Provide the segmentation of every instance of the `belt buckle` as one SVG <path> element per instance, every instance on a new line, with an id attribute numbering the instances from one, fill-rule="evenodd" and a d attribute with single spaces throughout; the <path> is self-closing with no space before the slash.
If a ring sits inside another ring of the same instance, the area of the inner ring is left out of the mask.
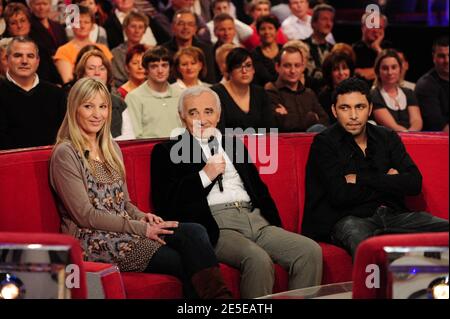
<path id="1" fill-rule="evenodd" d="M 235 201 L 237 202 L 234 202 L 234 206 L 237 208 L 242 208 L 242 206 L 240 202 L 239 201 Z"/>

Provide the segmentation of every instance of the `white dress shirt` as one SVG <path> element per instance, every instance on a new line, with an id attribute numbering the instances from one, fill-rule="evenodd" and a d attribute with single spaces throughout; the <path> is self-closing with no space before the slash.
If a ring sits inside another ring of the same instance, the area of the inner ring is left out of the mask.
<path id="1" fill-rule="evenodd" d="M 308 15 L 305 20 L 299 19 L 296 15 L 291 14 L 287 19 L 283 21 L 282 26 L 283 33 L 286 35 L 289 40 L 304 40 L 308 38 L 312 35 L 313 31 L 311 24 L 312 17 Z M 328 42 L 334 45 L 336 42 L 332 33 L 329 33 L 326 38 Z"/>
<path id="2" fill-rule="evenodd" d="M 219 147 L 218 154 L 222 154 L 226 164 L 222 182 L 224 191 L 220 192 L 219 186 L 217 182 L 213 186 L 207 197 L 208 204 L 209 206 L 239 201 L 250 202 L 251 200 L 238 173 L 230 159 L 223 149 L 221 144 L 222 136 L 220 132 L 216 132 L 216 137 L 219 142 Z M 204 140 L 196 138 L 199 143 L 207 160 L 211 157 L 211 151 L 207 141 L 208 140 Z M 208 187 L 212 182 L 208 177 L 204 170 L 200 170 L 199 174 L 204 188 Z"/>

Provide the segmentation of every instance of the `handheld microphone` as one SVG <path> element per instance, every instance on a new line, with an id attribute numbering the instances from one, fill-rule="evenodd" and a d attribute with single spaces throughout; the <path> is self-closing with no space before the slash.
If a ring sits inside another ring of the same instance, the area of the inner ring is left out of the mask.
<path id="1" fill-rule="evenodd" d="M 208 141 L 208 145 L 209 145 L 211 151 L 211 155 L 213 156 L 218 153 L 219 148 L 219 144 L 217 140 L 214 136 L 211 136 Z M 223 192 L 223 175 L 221 174 L 219 174 L 217 178 L 217 180 L 219 187 L 220 192 Z"/>

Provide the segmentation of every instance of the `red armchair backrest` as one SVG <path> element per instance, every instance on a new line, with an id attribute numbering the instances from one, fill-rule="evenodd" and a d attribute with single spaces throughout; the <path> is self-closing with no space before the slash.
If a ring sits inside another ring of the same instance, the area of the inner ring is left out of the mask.
<path id="1" fill-rule="evenodd" d="M 48 163 L 51 153 L 51 148 L 40 148 L 24 151 L 0 152 L 0 231 L 41 232 L 58 232 L 60 223 L 54 199 L 48 180 Z M 289 134 L 280 136 L 278 142 L 278 168 L 274 174 L 262 175 L 279 209 L 283 225 L 286 229 L 299 232 L 303 215 L 305 167 L 313 134 Z M 406 134 L 402 136 L 407 149 L 422 172 L 423 178 L 423 195 L 407 199 L 412 209 L 426 210 L 437 216 L 448 218 L 449 203 L 448 198 L 449 181 L 448 168 L 448 136 L 436 134 Z M 145 211 L 152 209 L 150 198 L 151 191 L 150 182 L 150 163 L 151 153 L 156 141 L 141 141 L 121 143 L 127 174 L 127 182 L 132 201 Z M 258 166 L 266 166 L 255 155 L 251 154 Z"/>

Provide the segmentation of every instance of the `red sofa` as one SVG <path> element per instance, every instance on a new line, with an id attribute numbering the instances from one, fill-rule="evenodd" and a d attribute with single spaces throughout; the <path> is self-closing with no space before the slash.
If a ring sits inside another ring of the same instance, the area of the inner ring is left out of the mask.
<path id="1" fill-rule="evenodd" d="M 51 233 L 57 233 L 59 229 L 59 218 L 48 180 L 48 163 L 51 152 L 50 146 L 36 149 L 4 151 L 0 153 L 0 193 L 2 197 L 0 204 L 0 232 Z M 311 142 L 313 138 L 313 134 L 285 134 L 278 137 L 278 169 L 274 174 L 262 175 L 280 211 L 283 227 L 290 231 L 301 233 L 301 225 L 303 214 L 305 167 Z M 419 196 L 407 199 L 411 208 L 430 211 L 437 216 L 448 218 L 448 190 L 449 186 L 448 165 L 448 135 L 429 133 L 410 134 L 401 135 L 407 149 L 423 174 L 423 193 Z M 171 276 L 152 274 L 107 272 L 108 265 L 96 263 L 85 263 L 85 271 L 100 273 L 106 298 L 181 298 L 181 286 L 178 280 Z M 151 210 L 150 193 L 150 159 L 152 148 L 159 140 L 143 140 L 121 142 L 127 174 L 128 187 L 132 201 L 145 211 Z M 320 243 L 323 251 L 323 284 L 327 284 L 352 280 L 352 259 L 343 249 L 324 243 Z M 223 274 L 235 297 L 239 298 L 239 271 L 226 265 L 221 265 Z M 287 290 L 287 273 L 276 264 L 276 278 L 274 292 Z M 266 137 L 257 137 L 258 144 Z M 264 166 L 257 159 L 257 166 Z M 40 234 L 44 239 L 46 234 Z"/>

